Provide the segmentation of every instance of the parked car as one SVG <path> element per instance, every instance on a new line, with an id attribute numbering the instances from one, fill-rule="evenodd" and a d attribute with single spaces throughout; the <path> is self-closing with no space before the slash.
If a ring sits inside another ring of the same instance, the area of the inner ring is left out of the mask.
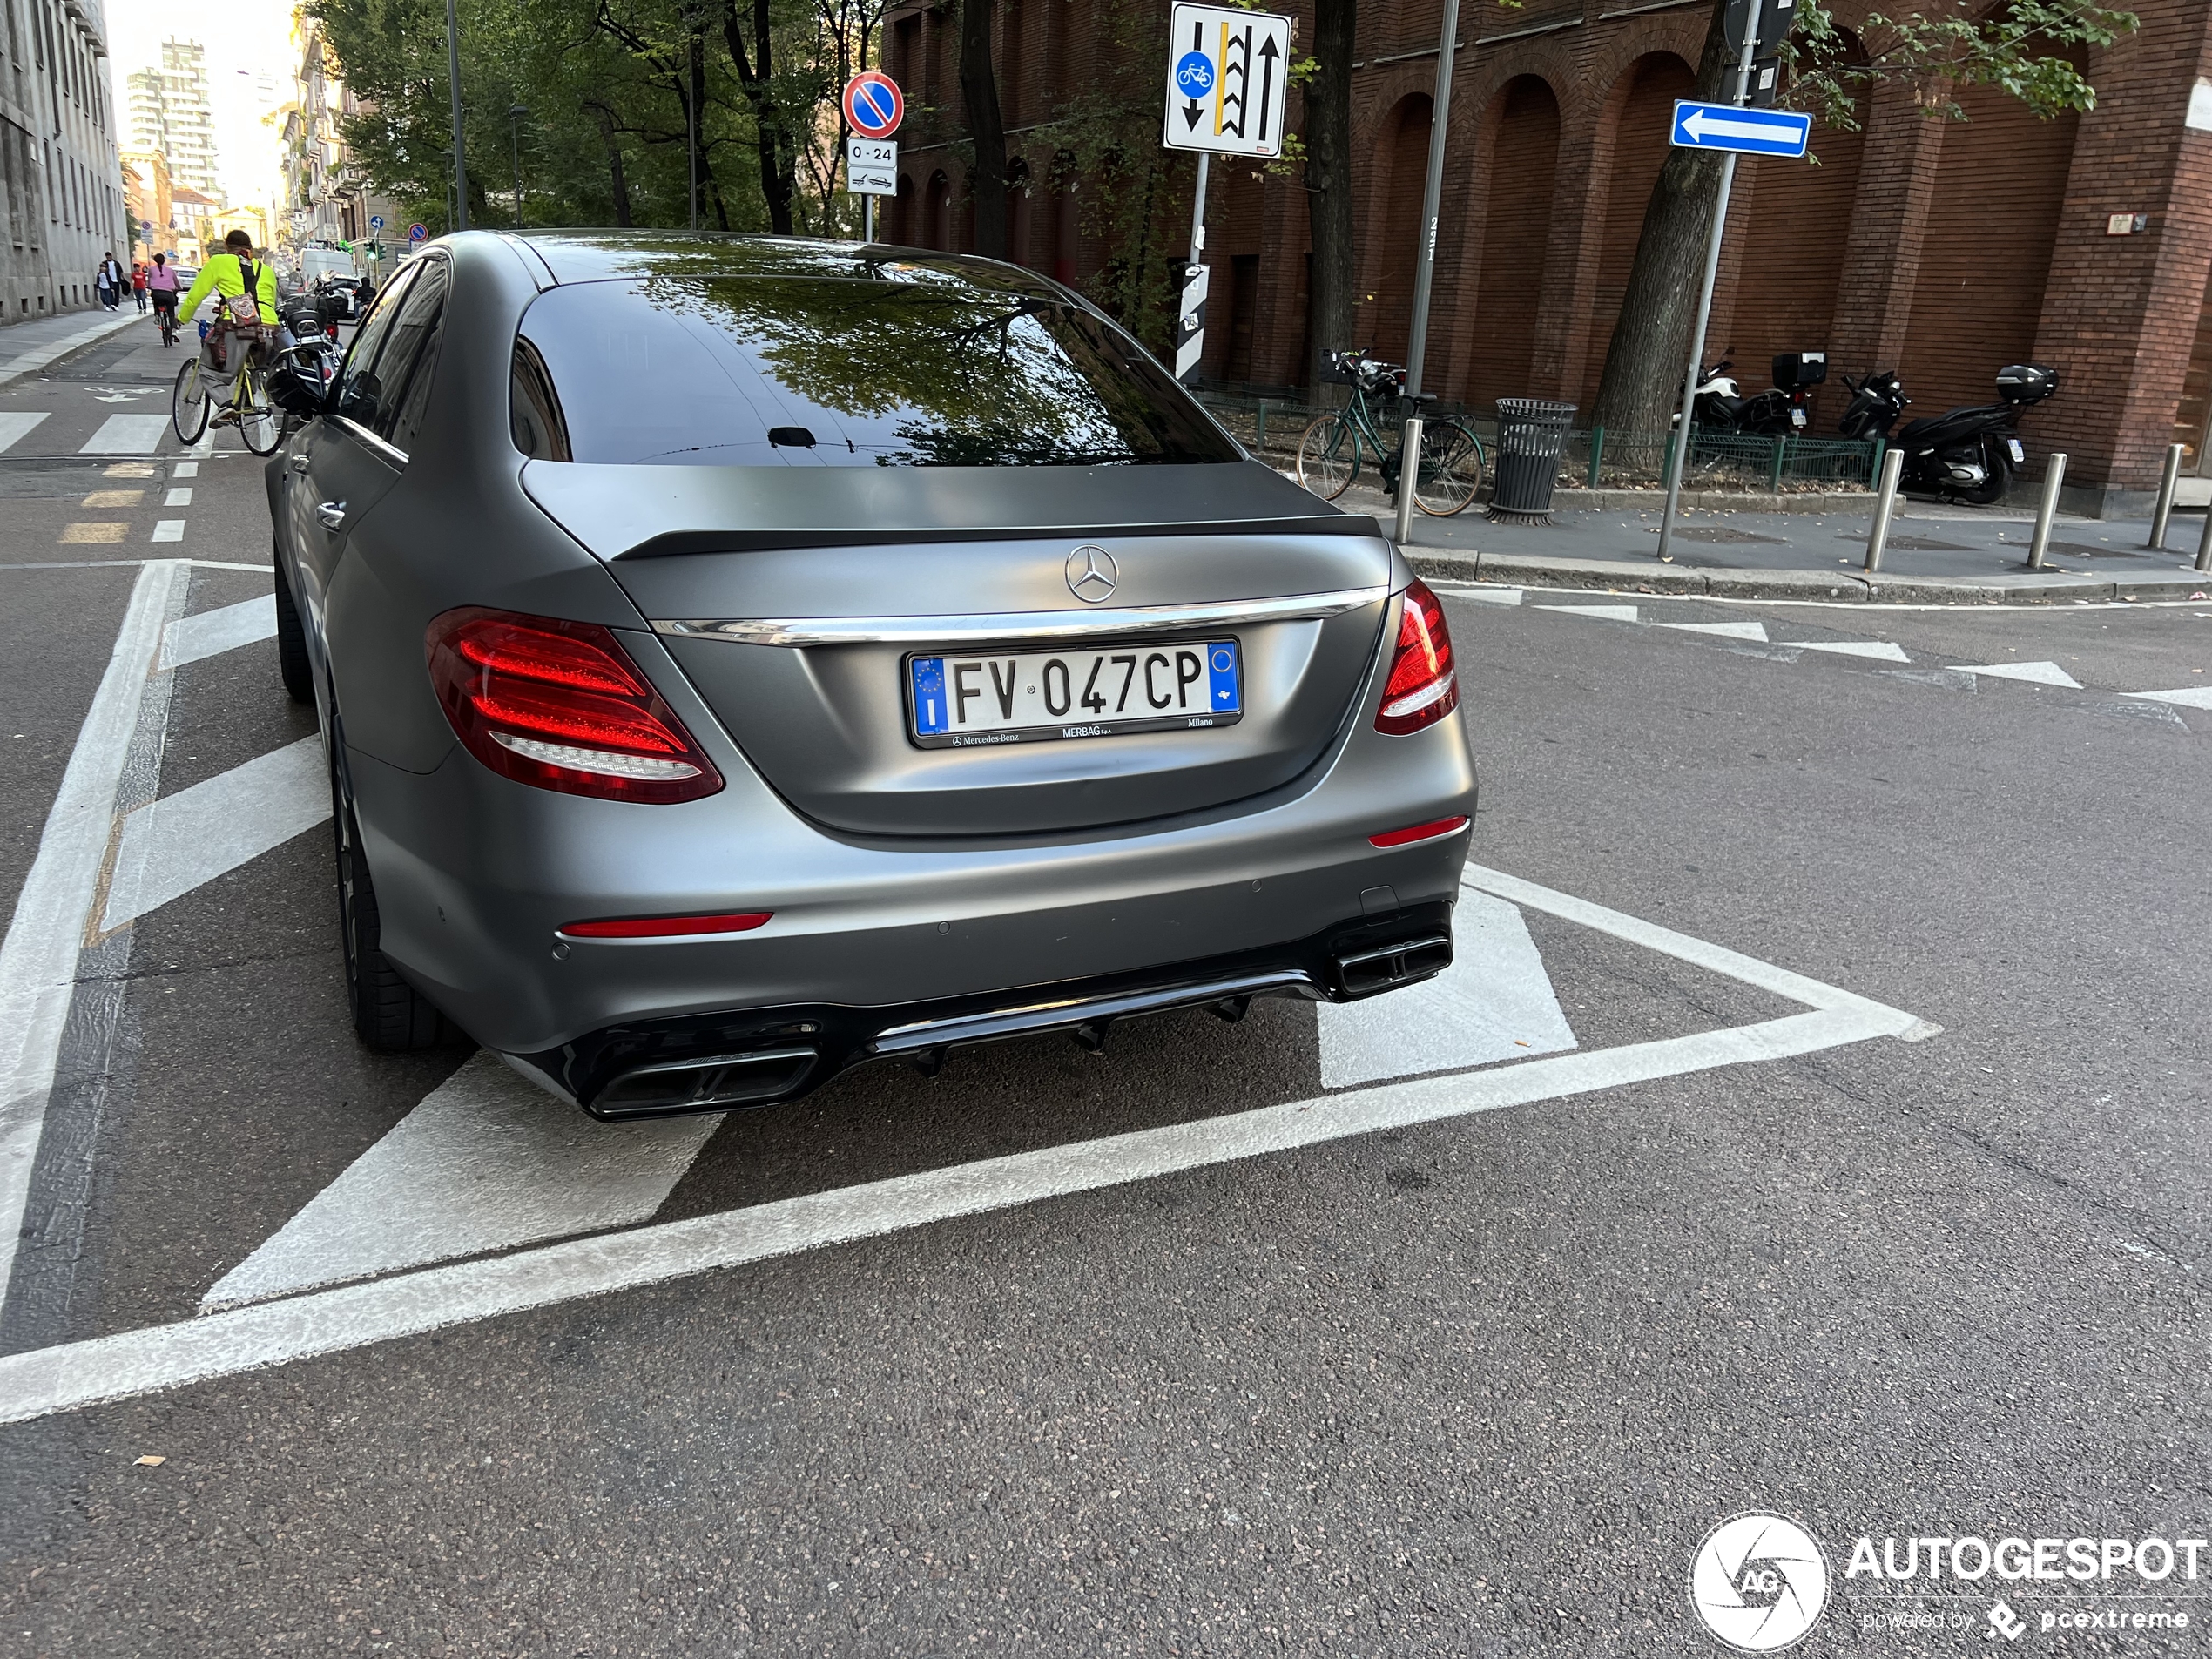
<path id="1" fill-rule="evenodd" d="M 309 421 L 267 468 L 285 684 L 318 705 L 332 760 L 342 932 L 356 1029 L 378 1049 L 430 1043 L 448 1021 L 546 1087 L 606 1118 L 792 1099 L 857 1062 L 905 1058 L 931 1071 L 952 1047 L 1060 1029 L 1096 1048 L 1116 1020 L 1192 1006 L 1238 1019 L 1258 995 L 1349 1001 L 1414 982 L 1442 969 L 1476 792 L 1443 610 L 1372 520 L 1327 508 L 1243 450 L 1135 341 L 1074 293 L 1017 267 L 941 253 L 750 237 L 473 233 L 440 240 L 395 273 L 361 325 L 327 397 L 280 373 L 273 389 Z"/>

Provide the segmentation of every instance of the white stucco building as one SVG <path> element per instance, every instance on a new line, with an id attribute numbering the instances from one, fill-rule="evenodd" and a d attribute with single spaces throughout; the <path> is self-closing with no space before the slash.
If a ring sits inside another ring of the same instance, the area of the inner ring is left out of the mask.
<path id="1" fill-rule="evenodd" d="M 110 251 L 128 266 L 131 244 L 120 168 L 117 114 L 111 84 L 104 13 L 100 0 L 0 0 L 0 312 L 10 321 L 93 306 L 95 266 Z"/>

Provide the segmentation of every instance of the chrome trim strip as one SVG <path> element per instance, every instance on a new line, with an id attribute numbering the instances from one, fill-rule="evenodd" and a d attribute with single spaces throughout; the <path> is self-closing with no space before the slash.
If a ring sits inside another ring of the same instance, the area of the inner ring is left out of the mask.
<path id="1" fill-rule="evenodd" d="M 1249 624 L 1325 618 L 1387 600 L 1391 589 L 1380 585 L 1359 590 L 1217 603 L 954 616 L 783 618 L 683 619 L 658 621 L 651 625 L 658 634 L 792 648 L 840 644 L 954 644 L 1004 640 L 1049 640 L 1203 630 Z"/>
<path id="2" fill-rule="evenodd" d="M 408 455 L 348 416 L 332 415 L 327 418 L 345 429 L 376 454 L 387 460 L 402 467 L 408 463 Z"/>
<path id="3" fill-rule="evenodd" d="M 1285 995 L 1318 1000 L 1325 995 L 1305 969 L 1271 970 L 1149 990 L 1034 1004 L 887 1028 L 860 1050 L 866 1059 L 900 1057 L 944 1047 L 972 1045 L 1218 1002 L 1237 998 Z"/>

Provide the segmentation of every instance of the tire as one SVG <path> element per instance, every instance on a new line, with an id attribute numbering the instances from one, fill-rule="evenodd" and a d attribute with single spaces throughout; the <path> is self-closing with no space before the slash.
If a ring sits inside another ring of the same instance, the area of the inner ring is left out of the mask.
<path id="1" fill-rule="evenodd" d="M 295 703 L 307 704 L 314 700 L 314 678 L 304 637 L 304 627 L 287 577 L 281 553 L 274 553 L 274 597 L 277 624 L 276 634 L 280 678 L 288 698 Z"/>
<path id="2" fill-rule="evenodd" d="M 172 427 L 179 441 L 187 444 L 196 442 L 206 429 L 210 401 L 198 353 L 180 368 L 172 388 Z"/>
<path id="3" fill-rule="evenodd" d="M 381 951 L 381 915 L 374 889 L 361 846 L 358 826 L 349 798 L 333 763 L 334 826 L 340 921 L 349 1002 L 354 1028 L 362 1043 L 374 1051 L 391 1053 L 416 1051 L 435 1047 L 447 1037 L 447 1025 L 438 1009 L 408 984 Z"/>
<path id="4" fill-rule="evenodd" d="M 268 394 L 266 371 L 249 369 L 246 377 L 247 396 L 239 411 L 239 428 L 247 450 L 259 457 L 273 455 L 284 440 L 283 422 Z"/>
<path id="5" fill-rule="evenodd" d="M 1424 431 L 1414 492 L 1415 504 L 1432 516 L 1450 516 L 1463 510 L 1474 501 L 1484 471 L 1480 447 L 1471 434 L 1454 424 Z"/>
<path id="6" fill-rule="evenodd" d="M 1342 415 L 1333 413 L 1317 417 L 1302 435 L 1297 455 L 1298 482 L 1321 499 L 1334 500 L 1344 493 L 1359 470 L 1359 444 L 1355 428 Z"/>
<path id="7" fill-rule="evenodd" d="M 1999 441 L 1985 438 L 1982 442 L 1982 460 L 1987 476 L 1984 484 L 1960 493 L 1960 499 L 1968 504 L 1985 506 L 1995 503 L 2006 496 L 2009 482 L 2009 474 L 2006 457 Z"/>

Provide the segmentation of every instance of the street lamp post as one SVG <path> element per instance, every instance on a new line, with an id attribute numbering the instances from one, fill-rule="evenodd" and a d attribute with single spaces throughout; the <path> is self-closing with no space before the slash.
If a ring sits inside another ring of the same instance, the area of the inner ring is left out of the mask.
<path id="1" fill-rule="evenodd" d="M 509 110 L 513 159 L 515 200 L 515 223 L 517 229 L 523 228 L 524 220 L 523 194 L 519 158 L 519 121 L 529 114 L 528 107 L 516 103 Z"/>
<path id="2" fill-rule="evenodd" d="M 446 0 L 446 17 L 449 71 L 449 83 L 454 153 L 453 174 L 456 209 L 451 221 L 456 232 L 468 230 L 467 192 L 463 152 L 463 129 L 455 0 Z"/>

